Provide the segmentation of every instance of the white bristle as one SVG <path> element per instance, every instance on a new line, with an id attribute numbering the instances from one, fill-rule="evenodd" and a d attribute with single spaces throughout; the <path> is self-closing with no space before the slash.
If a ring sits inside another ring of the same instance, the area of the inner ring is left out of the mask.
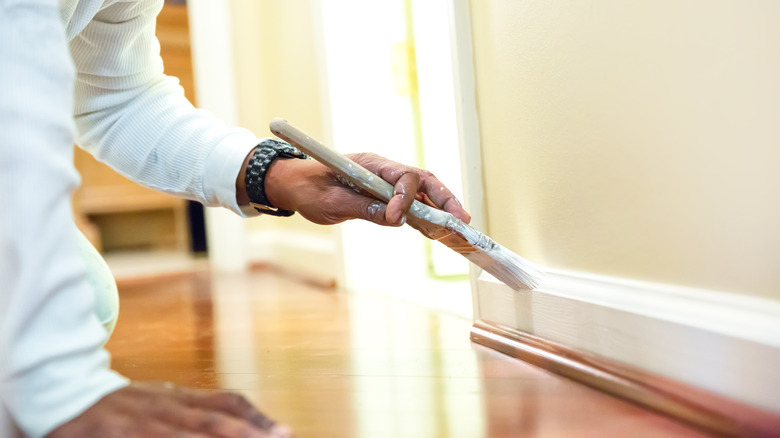
<path id="1" fill-rule="evenodd" d="M 491 257 L 495 262 L 481 265 L 484 269 L 498 279 L 510 286 L 515 290 L 529 289 L 533 289 L 540 285 L 545 276 L 544 271 L 538 266 L 523 258 L 502 246 L 497 244 L 494 248 L 485 254 Z"/>
<path id="2" fill-rule="evenodd" d="M 482 233 L 457 220 L 449 223 L 447 228 L 464 238 L 474 250 L 470 252 L 466 251 L 458 251 L 465 257 L 515 290 L 533 289 L 540 285 L 546 274 L 541 268 L 497 243 Z"/>

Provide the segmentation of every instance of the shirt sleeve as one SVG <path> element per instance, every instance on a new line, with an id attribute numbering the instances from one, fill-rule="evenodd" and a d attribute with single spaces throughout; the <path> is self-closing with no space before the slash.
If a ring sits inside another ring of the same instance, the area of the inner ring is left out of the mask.
<path id="1" fill-rule="evenodd" d="M 195 200 L 209 206 L 224 206 L 242 216 L 247 216 L 236 203 L 235 182 L 245 157 L 258 141 L 252 133 L 242 128 L 228 127 L 207 111 L 195 109 L 185 97 L 177 79 L 164 75 L 158 40 L 155 36 L 155 20 L 164 0 L 140 0 L 133 2 L 118 2 L 99 11 L 92 21 L 70 42 L 70 50 L 77 72 L 75 91 L 75 115 L 78 145 L 125 176 L 146 186 L 174 195 Z"/>
<path id="2" fill-rule="evenodd" d="M 0 2 L 0 206 L 0 387 L 1 415 L 7 412 L 25 435 L 39 437 L 78 415 L 105 395 L 127 384 L 127 380 L 109 370 L 109 355 L 102 347 L 106 334 L 93 312 L 93 293 L 88 284 L 84 263 L 78 252 L 70 202 L 70 194 L 79 181 L 72 163 L 73 154 L 72 97 L 74 70 L 70 60 L 56 0 L 26 0 Z M 12 432 L 0 429 L 0 436 L 9 436 Z"/>

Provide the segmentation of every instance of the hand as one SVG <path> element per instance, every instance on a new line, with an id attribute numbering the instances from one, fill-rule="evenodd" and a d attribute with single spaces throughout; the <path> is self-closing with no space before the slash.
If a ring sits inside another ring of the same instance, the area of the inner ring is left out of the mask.
<path id="1" fill-rule="evenodd" d="M 148 384 L 133 384 L 105 396 L 82 414 L 51 432 L 49 438 L 81 438 L 115 436 L 132 437 L 236 437 L 271 438 L 291 437 L 288 428 L 278 425 L 257 410 L 244 398 L 237 394 L 200 391 L 169 386 L 155 386 Z"/>
<path id="2" fill-rule="evenodd" d="M 398 163 L 370 153 L 348 155 L 352 160 L 394 185 L 394 197 L 386 204 L 377 200 L 369 194 L 359 193 L 339 182 L 336 173 L 317 161 L 311 160 L 287 159 L 276 160 L 267 173 L 265 184 L 266 195 L 273 206 L 284 209 L 297 211 L 306 219 L 319 224 L 334 224 L 356 218 L 364 219 L 381 225 L 396 226 L 403 225 L 410 206 L 415 199 L 448 212 L 468 223 L 471 218 L 456 198 L 432 173 Z"/>

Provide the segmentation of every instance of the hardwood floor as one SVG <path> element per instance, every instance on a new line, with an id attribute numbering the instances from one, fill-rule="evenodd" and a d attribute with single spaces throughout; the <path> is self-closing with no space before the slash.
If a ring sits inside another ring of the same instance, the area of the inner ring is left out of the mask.
<path id="1" fill-rule="evenodd" d="M 638 436 L 701 436 L 698 432 L 676 422 L 468 341 L 471 322 L 382 296 L 367 294 L 345 294 L 300 283 L 266 271 L 230 276 L 201 274 L 123 282 L 119 286 L 121 301 L 120 320 L 107 348 L 112 352 L 114 369 L 133 379 L 163 381 L 200 388 L 221 388 L 243 393 L 263 411 L 293 428 L 297 437 L 393 437 Z"/>

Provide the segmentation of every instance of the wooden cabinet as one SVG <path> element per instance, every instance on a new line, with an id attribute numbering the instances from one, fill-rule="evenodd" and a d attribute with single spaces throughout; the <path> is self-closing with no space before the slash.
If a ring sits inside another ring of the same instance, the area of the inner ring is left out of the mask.
<path id="1" fill-rule="evenodd" d="M 75 165 L 82 177 L 82 185 L 74 192 L 73 202 L 77 225 L 100 251 L 114 251 L 148 249 L 174 249 L 184 251 L 189 251 L 188 201 L 146 188 L 123 177 L 106 165 L 99 162 L 86 152 L 76 148 Z M 158 18 L 157 34 L 161 47 L 161 53 L 167 74 L 179 78 L 188 98 L 194 103 L 194 90 L 187 10 L 184 4 L 166 4 Z"/>

